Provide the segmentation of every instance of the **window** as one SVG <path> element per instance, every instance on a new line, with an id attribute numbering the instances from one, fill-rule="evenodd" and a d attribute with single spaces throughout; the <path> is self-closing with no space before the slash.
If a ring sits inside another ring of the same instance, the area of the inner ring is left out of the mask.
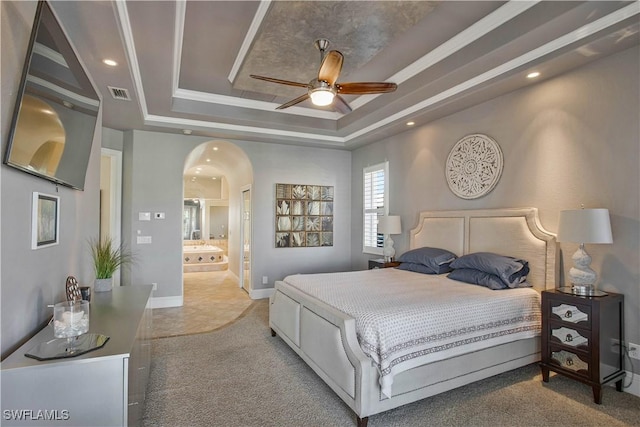
<path id="1" fill-rule="evenodd" d="M 382 250 L 384 242 L 383 235 L 377 232 L 378 217 L 388 214 L 387 202 L 388 196 L 388 162 L 387 162 L 365 168 L 363 172 L 363 252 L 377 254 L 382 254 Z"/>

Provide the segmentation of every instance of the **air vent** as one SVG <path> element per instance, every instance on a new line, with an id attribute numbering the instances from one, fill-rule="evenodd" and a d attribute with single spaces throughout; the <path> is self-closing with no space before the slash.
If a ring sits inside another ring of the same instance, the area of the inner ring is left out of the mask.
<path id="1" fill-rule="evenodd" d="M 130 101 L 131 99 L 129 95 L 128 90 L 123 88 L 119 88 L 108 86 L 108 88 L 113 98 L 117 100 L 123 100 Z"/>

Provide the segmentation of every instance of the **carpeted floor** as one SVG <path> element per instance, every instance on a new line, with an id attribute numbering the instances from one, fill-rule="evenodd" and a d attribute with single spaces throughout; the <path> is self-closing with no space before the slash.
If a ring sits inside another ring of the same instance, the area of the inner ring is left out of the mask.
<path id="1" fill-rule="evenodd" d="M 263 300 L 253 304 L 242 317 L 227 326 L 210 333 L 153 340 L 152 363 L 142 426 L 323 426 L 355 426 L 355 415 L 279 337 L 270 337 L 267 301 Z M 602 406 L 594 404 L 590 387 L 560 376 L 553 376 L 548 384 L 542 383 L 538 367 L 531 365 L 371 417 L 368 426 L 608 426 L 640 426 L 640 398 L 627 393 L 619 393 L 610 387 L 605 388 Z"/>

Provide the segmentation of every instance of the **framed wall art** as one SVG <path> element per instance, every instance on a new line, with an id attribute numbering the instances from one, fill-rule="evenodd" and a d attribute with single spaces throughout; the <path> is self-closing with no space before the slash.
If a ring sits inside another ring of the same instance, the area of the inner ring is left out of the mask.
<path id="1" fill-rule="evenodd" d="M 494 139 L 482 134 L 472 134 L 464 137 L 455 144 L 448 156 L 446 166 L 446 177 L 449 188 L 456 196 L 465 199 L 476 199 L 489 193 L 497 184 L 501 176 L 503 165 L 503 156 L 500 147 Z"/>
<path id="2" fill-rule="evenodd" d="M 333 246 L 333 221 L 334 187 L 330 186 L 291 184 L 276 184 L 275 246 L 276 248 L 299 247 L 310 247 Z"/>
<path id="3" fill-rule="evenodd" d="M 33 192 L 32 207 L 32 240 L 31 249 L 38 249 L 59 244 L 60 198 L 57 196 L 50 195 L 37 192 Z"/>

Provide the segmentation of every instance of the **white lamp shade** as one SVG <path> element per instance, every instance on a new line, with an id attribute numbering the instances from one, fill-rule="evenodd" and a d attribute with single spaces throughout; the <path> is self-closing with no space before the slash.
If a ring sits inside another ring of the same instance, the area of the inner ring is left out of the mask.
<path id="1" fill-rule="evenodd" d="M 379 217 L 378 224 L 378 233 L 387 234 L 401 234 L 401 216 L 391 215 L 393 216 L 385 216 Z"/>
<path id="2" fill-rule="evenodd" d="M 613 244 L 609 213 L 608 209 L 598 209 L 588 209 L 566 210 L 560 212 L 560 216 L 557 240 L 561 242 Z"/>

